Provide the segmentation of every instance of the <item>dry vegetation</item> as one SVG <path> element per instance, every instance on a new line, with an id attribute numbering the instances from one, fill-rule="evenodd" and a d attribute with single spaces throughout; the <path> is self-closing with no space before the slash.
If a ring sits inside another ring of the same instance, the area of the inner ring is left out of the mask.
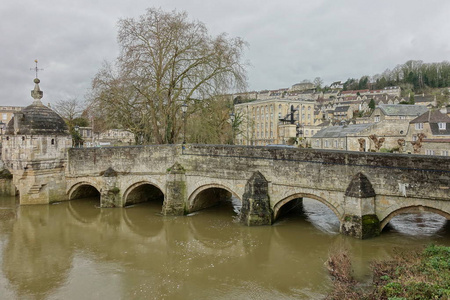
<path id="1" fill-rule="evenodd" d="M 352 272 L 350 258 L 347 250 L 342 250 L 334 251 L 330 256 L 327 262 L 327 267 L 333 279 L 333 291 L 328 295 L 327 299 L 424 299 L 450 299 L 450 247 L 430 245 L 426 249 L 422 249 L 414 251 L 396 251 L 392 260 L 388 261 L 377 261 L 372 263 L 373 277 L 372 287 L 370 289 L 364 288 L 352 277 Z"/>

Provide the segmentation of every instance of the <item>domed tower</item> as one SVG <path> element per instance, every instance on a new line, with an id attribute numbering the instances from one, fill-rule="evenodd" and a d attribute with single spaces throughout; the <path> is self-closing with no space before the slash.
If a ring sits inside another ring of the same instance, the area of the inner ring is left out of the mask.
<path id="1" fill-rule="evenodd" d="M 13 182 L 20 195 L 20 204 L 45 204 L 57 201 L 66 200 L 64 171 L 67 155 L 67 149 L 72 145 L 71 136 L 63 119 L 56 112 L 41 103 L 43 94 L 39 86 L 40 81 L 37 77 L 34 81 L 35 85 L 31 93 L 34 100 L 32 104 L 20 111 L 15 113 L 6 128 L 2 143 L 3 144 L 2 159 L 6 168 L 13 174 Z"/>

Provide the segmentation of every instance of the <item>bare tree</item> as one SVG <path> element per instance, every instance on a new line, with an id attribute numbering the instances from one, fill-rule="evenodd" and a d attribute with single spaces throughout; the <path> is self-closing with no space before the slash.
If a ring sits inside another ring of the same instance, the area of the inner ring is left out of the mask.
<path id="1" fill-rule="evenodd" d="M 322 81 L 321 77 L 316 77 L 313 81 L 314 84 L 316 88 L 320 90 L 321 89 L 323 84 L 323 79 Z"/>
<path id="2" fill-rule="evenodd" d="M 68 125 L 70 130 L 72 128 L 74 124 L 74 120 L 80 117 L 84 109 L 84 105 L 75 98 L 70 98 L 72 99 L 60 100 L 56 101 L 56 102 L 53 107 L 54 110 L 65 120 Z"/>
<path id="3" fill-rule="evenodd" d="M 160 144 L 176 142 L 182 128 L 181 105 L 186 102 L 189 108 L 187 116 L 197 110 L 197 102 L 228 92 L 232 89 L 241 90 L 245 87 L 245 64 L 241 62 L 245 42 L 239 38 L 228 38 L 225 33 L 212 38 L 203 23 L 189 20 L 185 12 L 165 12 L 159 9 L 148 9 L 146 13 L 137 19 L 123 19 L 119 21 L 118 41 L 121 48 L 121 53 L 115 64 L 105 64 L 93 80 L 93 100 L 107 117 L 141 137 L 144 142 L 154 141 Z"/>
<path id="4" fill-rule="evenodd" d="M 413 148 L 414 154 L 419 154 L 420 152 L 420 150 L 423 144 L 422 143 L 424 138 L 425 140 L 426 136 L 424 133 L 420 133 L 417 135 L 417 139 L 418 140 L 409 142 L 412 144 Z"/>
<path id="5" fill-rule="evenodd" d="M 373 135 L 369 135 L 369 139 L 373 141 L 375 146 L 375 150 L 378 151 L 379 151 L 381 147 L 385 140 L 385 138 L 384 137 L 380 138 L 378 138 L 376 134 L 371 134 Z"/>

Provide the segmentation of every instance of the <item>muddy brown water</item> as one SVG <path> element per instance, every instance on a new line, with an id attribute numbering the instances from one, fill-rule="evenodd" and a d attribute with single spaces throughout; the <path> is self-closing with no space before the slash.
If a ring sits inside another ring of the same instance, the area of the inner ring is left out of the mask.
<path id="1" fill-rule="evenodd" d="M 450 246 L 450 231 L 448 222 L 437 214 L 403 215 L 395 217 L 379 237 L 363 241 L 339 235 L 339 221 L 330 209 L 318 201 L 304 198 L 303 213 L 292 213 L 271 226 L 247 227 L 236 222 L 236 212 L 240 207 L 229 202 L 185 216 L 167 217 L 160 215 L 161 203 L 151 202 L 124 208 L 98 208 L 98 199 L 90 198 L 39 206 L 18 206 L 16 198 L 0 198 L 0 299 L 259 299 L 319 299 L 324 297 L 332 285 L 324 265 L 331 249 L 346 247 L 352 254 L 354 273 L 359 280 L 370 280 L 370 261 L 377 259 L 388 259 L 396 248 L 408 249 L 433 243 Z"/>

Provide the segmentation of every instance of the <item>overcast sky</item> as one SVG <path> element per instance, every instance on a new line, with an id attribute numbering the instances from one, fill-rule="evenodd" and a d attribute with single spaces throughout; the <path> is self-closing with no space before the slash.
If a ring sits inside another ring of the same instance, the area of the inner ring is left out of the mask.
<path id="1" fill-rule="evenodd" d="M 39 61 L 41 88 L 44 92 L 43 103 L 53 103 L 58 100 L 75 98 L 83 100 L 93 78 L 104 60 L 111 61 L 117 57 L 118 49 L 116 38 L 118 19 L 139 16 L 149 7 L 160 7 L 165 10 L 185 10 L 191 18 L 204 22 L 213 36 L 225 31 L 231 36 L 239 36 L 250 44 L 245 55 L 252 65 L 248 70 L 249 90 L 286 88 L 305 79 L 322 78 L 326 84 L 351 77 L 359 78 L 364 75 L 373 75 L 412 59 L 429 63 L 450 60 L 450 0 L 383 0 L 379 1 L 351 0 L 281 0 L 277 1 L 251 0 L 131 0 L 127 1 L 107 0 L 3 0 L 0 9 L 0 77 L 2 98 L 0 105 L 29 105 L 32 101 L 30 93 L 35 75 L 30 69 L 34 67 L 34 59 Z"/>

